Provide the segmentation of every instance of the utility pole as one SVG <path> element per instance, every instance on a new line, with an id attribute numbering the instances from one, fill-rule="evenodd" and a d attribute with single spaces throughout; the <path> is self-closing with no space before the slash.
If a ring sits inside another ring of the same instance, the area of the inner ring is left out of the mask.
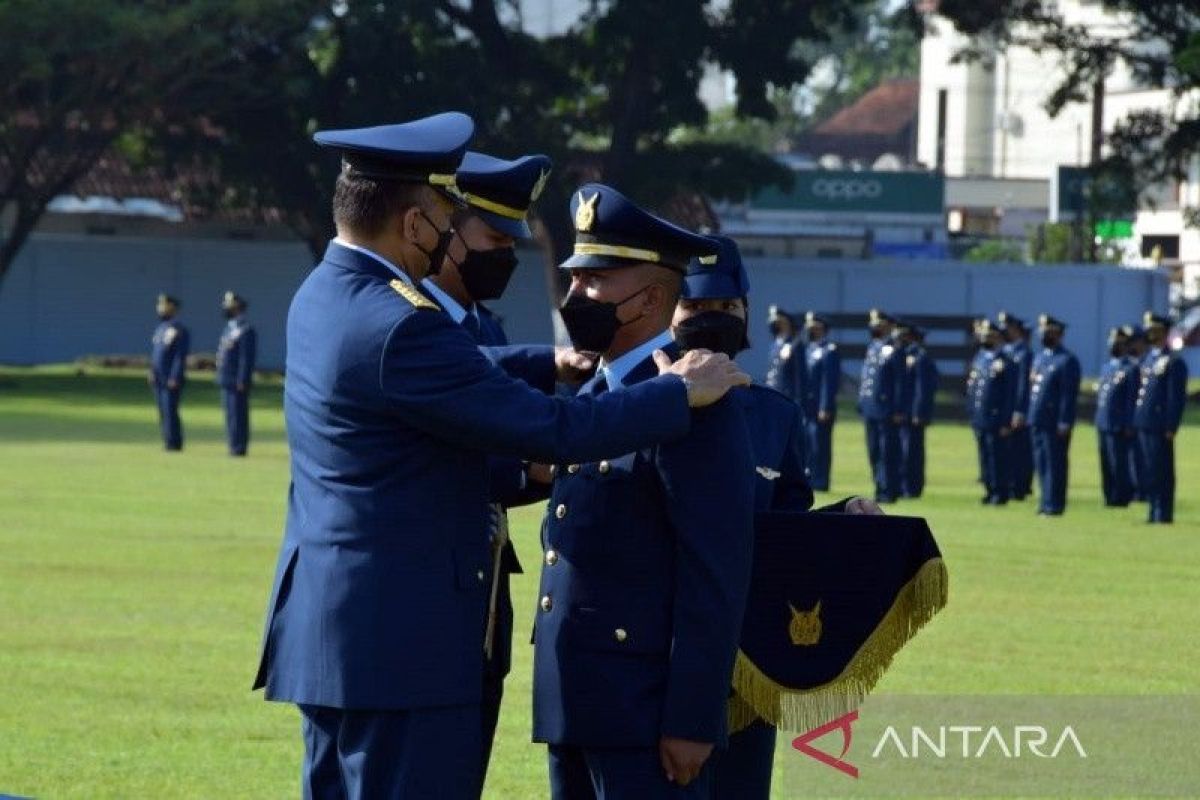
<path id="1" fill-rule="evenodd" d="M 1096 226 L 1096 194 L 1101 191 L 1099 169 L 1102 157 L 1105 84 L 1106 65 L 1102 65 L 1097 74 L 1093 86 L 1090 165 L 1091 179 L 1089 186 L 1088 201 L 1087 257 L 1090 262 L 1095 263 L 1098 259 L 1095 230 Z"/>

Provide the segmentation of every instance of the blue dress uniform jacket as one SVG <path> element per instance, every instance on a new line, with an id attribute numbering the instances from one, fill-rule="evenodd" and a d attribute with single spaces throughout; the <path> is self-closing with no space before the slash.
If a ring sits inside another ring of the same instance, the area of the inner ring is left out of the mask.
<path id="1" fill-rule="evenodd" d="M 1028 420 L 1033 433 L 1035 464 L 1041 489 L 1039 503 L 1039 512 L 1055 516 L 1065 511 L 1069 468 L 1068 458 L 1069 434 L 1076 420 L 1076 405 L 1080 381 L 1080 368 L 1078 360 L 1074 355 L 1060 346 L 1054 349 L 1046 348 L 1035 358 L 1031 376 L 1030 403 Z"/>
<path id="2" fill-rule="evenodd" d="M 909 399 L 906 407 L 908 420 L 901 430 L 903 459 L 902 470 L 902 494 L 907 497 L 921 497 L 925 483 L 925 431 L 932 419 L 939 375 L 935 361 L 921 345 L 912 345 L 904 359 L 907 373 L 906 388 Z"/>
<path id="3" fill-rule="evenodd" d="M 773 344 L 765 381 L 766 386 L 780 392 L 790 399 L 802 404 L 805 394 L 806 379 L 803 346 L 798 337 L 790 339 L 776 340 Z"/>
<path id="4" fill-rule="evenodd" d="M 186 379 L 186 363 L 190 345 L 190 335 L 186 327 L 174 319 L 161 321 L 153 332 L 150 365 L 164 446 L 171 450 L 181 449 L 183 442 L 183 432 L 178 410 L 181 393 Z M 168 386 L 169 381 L 177 384 L 173 389 Z"/>
<path id="5" fill-rule="evenodd" d="M 862 378 L 859 391 L 858 408 L 865 422 L 868 455 L 876 488 L 876 501 L 893 502 L 901 493 L 901 469 L 902 449 L 899 432 L 900 427 L 893 418 L 907 413 L 902 404 L 905 391 L 904 363 L 902 350 L 891 340 L 875 339 L 868 347 L 862 368 Z"/>
<path id="6" fill-rule="evenodd" d="M 832 429 L 837 415 L 837 396 L 840 388 L 841 376 L 840 355 L 836 343 L 826 340 L 809 344 L 806 349 L 806 368 L 807 378 L 805 386 L 804 417 L 807 433 L 805 453 L 811 488 L 828 492 L 830 484 L 832 445 Z M 828 421 L 821 422 L 817 419 L 822 412 L 828 415 Z"/>
<path id="7" fill-rule="evenodd" d="M 1129 467 L 1133 437 L 1133 413 L 1137 388 L 1140 377 L 1137 365 L 1129 358 L 1109 358 L 1103 367 L 1097 385 L 1097 404 L 1094 421 L 1097 432 L 1103 496 L 1107 506 L 1127 506 L 1133 496 L 1132 474 Z"/>
<path id="8" fill-rule="evenodd" d="M 1016 378 L 1016 367 L 1002 352 L 990 352 L 985 349 L 977 359 L 976 374 L 972 383 L 973 398 L 970 404 L 971 412 L 970 422 L 975 433 L 979 449 L 983 480 L 987 494 L 985 499 L 994 503 L 1008 502 L 1012 485 L 1008 436 L 1001 434 L 1001 429 L 1010 426 L 1014 393 L 1012 386 Z"/>
<path id="9" fill-rule="evenodd" d="M 1033 444 L 1031 428 L 1024 423 L 1010 434 L 1011 471 L 1013 484 L 1012 496 L 1022 500 L 1032 492 L 1033 463 Z M 1028 342 L 1021 340 L 1005 344 L 1003 351 L 1016 367 L 1016 379 L 1013 383 L 1014 387 L 1013 409 L 1015 415 L 1019 415 L 1023 421 L 1028 419 L 1033 355 Z"/>
<path id="10" fill-rule="evenodd" d="M 601 458 L 685 435 L 689 423 L 685 386 L 675 378 L 653 378 L 629 390 L 594 399 L 555 400 L 526 384 L 550 391 L 554 376 L 552 348 L 511 348 L 492 351 L 494 364 L 452 319 L 372 257 L 334 243 L 295 295 L 289 314 L 285 411 L 291 454 L 291 483 L 286 527 L 269 604 L 256 688 L 265 685 L 268 699 L 346 709 L 408 709 L 479 703 L 481 695 L 488 522 L 487 452 L 520 456 L 548 463 Z M 525 380 L 510 379 L 497 364 Z"/>
<path id="11" fill-rule="evenodd" d="M 242 316 L 228 321 L 218 344 L 216 367 L 217 382 L 222 390 L 228 445 L 231 453 L 242 456 L 247 450 L 249 438 L 249 395 L 256 361 L 257 337 L 255 330 Z M 243 387 L 243 391 L 238 391 L 239 386 Z"/>
<path id="12" fill-rule="evenodd" d="M 723 745 L 727 735 L 726 707 L 751 568 L 756 471 L 745 421 L 735 396 L 695 413 L 691 433 L 676 442 L 633 451 L 606 461 L 559 465 L 542 533 L 545 554 L 535 632 L 534 683 L 534 741 L 586 748 L 656 748 L 663 735 Z M 626 388 L 655 374 L 653 361 L 646 359 L 623 378 Z M 604 390 L 603 376 L 581 388 L 581 395 Z M 623 395 L 629 387 L 604 396 Z"/>
<path id="13" fill-rule="evenodd" d="M 1181 424 L 1187 399 L 1187 365 L 1178 355 L 1169 350 L 1154 348 L 1147 353 L 1140 365 L 1141 383 L 1136 400 L 1133 423 L 1137 431 L 1141 454 L 1140 474 L 1149 507 L 1149 521 L 1168 523 L 1173 521 L 1175 489 L 1174 440 L 1166 437 L 1177 432 Z"/>

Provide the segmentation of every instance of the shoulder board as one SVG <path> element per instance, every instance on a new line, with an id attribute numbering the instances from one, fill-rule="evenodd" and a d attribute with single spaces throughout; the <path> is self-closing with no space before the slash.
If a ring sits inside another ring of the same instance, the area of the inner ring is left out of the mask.
<path id="1" fill-rule="evenodd" d="M 389 284 L 391 288 L 416 308 L 421 309 L 441 310 L 442 309 L 418 291 L 405 282 L 399 279 L 393 279 Z"/>

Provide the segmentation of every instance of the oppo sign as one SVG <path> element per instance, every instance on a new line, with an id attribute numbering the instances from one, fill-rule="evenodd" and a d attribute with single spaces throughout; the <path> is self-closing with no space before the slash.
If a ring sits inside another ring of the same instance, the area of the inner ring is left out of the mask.
<path id="1" fill-rule="evenodd" d="M 816 197 L 828 200 L 841 200 L 850 201 L 862 199 L 875 199 L 881 197 L 883 193 L 883 186 L 879 180 L 870 178 L 818 178 L 812 182 L 810 189 L 812 194 Z"/>

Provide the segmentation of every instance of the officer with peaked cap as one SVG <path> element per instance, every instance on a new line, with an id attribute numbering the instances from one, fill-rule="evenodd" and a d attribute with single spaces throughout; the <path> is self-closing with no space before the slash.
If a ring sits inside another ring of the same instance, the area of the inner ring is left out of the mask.
<path id="1" fill-rule="evenodd" d="M 1094 419 L 1098 438 L 1102 493 L 1106 506 L 1123 507 L 1129 504 L 1133 496 L 1133 486 L 1129 468 L 1131 443 L 1136 434 L 1133 427 L 1133 413 L 1140 375 L 1137 364 L 1129 357 L 1128 346 L 1133 334 L 1132 326 L 1111 328 L 1108 339 L 1109 356 L 1102 368 L 1096 387 L 1097 404 Z"/>
<path id="2" fill-rule="evenodd" d="M 1134 384 L 1135 398 L 1134 402 L 1136 411 L 1136 393 L 1141 384 L 1141 365 L 1150 348 L 1146 340 L 1145 333 L 1140 325 L 1129 326 L 1131 331 L 1127 346 L 1129 359 L 1133 362 L 1135 369 Z M 1141 473 L 1142 458 L 1140 441 L 1135 426 L 1133 435 L 1130 440 L 1129 467 L 1129 480 L 1132 492 L 1131 499 L 1143 503 L 1146 499 Z"/>
<path id="3" fill-rule="evenodd" d="M 1036 470 L 1040 486 L 1039 515 L 1059 516 L 1065 511 L 1068 483 L 1068 456 L 1070 441 L 1076 417 L 1076 408 L 1080 379 L 1080 366 L 1077 357 L 1062 346 L 1066 323 L 1043 313 L 1039 318 L 1042 348 L 1034 361 L 1031 377 L 1029 423 L 1032 429 Z"/>
<path id="4" fill-rule="evenodd" d="M 901 429 L 902 466 L 901 473 L 902 496 L 909 498 L 916 498 L 922 495 L 925 483 L 925 431 L 932 420 L 939 375 L 935 361 L 924 347 L 925 331 L 915 324 L 905 323 L 899 327 L 900 342 L 904 349 L 906 378 L 905 385 L 906 389 L 904 407 L 907 418 Z"/>
<path id="5" fill-rule="evenodd" d="M 186 361 L 189 353 L 190 337 L 189 330 L 178 321 L 177 316 L 181 304 L 178 299 L 166 294 L 160 294 L 157 299 L 156 311 L 160 321 L 152 336 L 152 347 L 148 380 L 155 394 L 164 448 L 169 451 L 180 451 L 183 445 L 183 431 L 179 411 L 180 399 L 186 379 Z"/>
<path id="6" fill-rule="evenodd" d="M 747 331 L 749 280 L 735 241 L 725 236 L 713 236 L 717 257 L 696 259 L 689 264 L 681 297 L 672 324 L 673 337 L 682 351 L 704 348 L 734 356 L 748 346 Z M 755 511 L 807 511 L 812 505 L 812 493 L 805 479 L 799 444 L 804 435 L 796 405 L 778 392 L 757 384 L 730 393 L 743 412 L 749 432 L 755 467 Z M 765 800 L 769 797 L 776 736 L 776 729 L 762 719 L 755 719 L 730 735 L 727 749 L 714 755 L 713 800 Z M 874 503 L 859 496 L 819 511 L 846 511 L 850 513 L 882 513 Z M 745 704 L 738 698 L 730 702 Z"/>
<path id="7" fill-rule="evenodd" d="M 864 420 L 868 454 L 876 489 L 875 501 L 887 503 L 895 502 L 901 492 L 900 468 L 901 460 L 900 426 L 907 417 L 901 401 L 905 393 L 904 357 L 893 336 L 896 321 L 892 316 L 873 308 L 868 315 L 868 325 L 871 337 L 863 362 L 857 407 Z"/>
<path id="8" fill-rule="evenodd" d="M 773 304 L 768 310 L 768 328 L 773 339 L 768 369 L 765 380 L 767 386 L 780 392 L 797 403 L 802 402 L 806 383 L 806 378 L 802 344 L 792 315 Z"/>
<path id="9" fill-rule="evenodd" d="M 832 453 L 832 432 L 837 413 L 837 399 L 841 382 L 841 362 L 837 344 L 829 338 L 830 320 L 823 315 L 810 310 L 805 315 L 805 329 L 808 342 L 805 349 L 806 372 L 805 397 L 803 408 L 806 427 L 806 461 L 811 487 L 817 491 L 829 491 Z"/>
<path id="10" fill-rule="evenodd" d="M 247 301 L 232 291 L 226 291 L 222 301 L 222 310 L 227 322 L 219 341 L 216 359 L 216 380 L 221 390 L 224 410 L 229 451 L 232 456 L 246 456 L 249 439 L 249 396 L 256 362 L 257 336 L 255 329 L 246 319 Z"/>
<path id="11" fill-rule="evenodd" d="M 1143 317 L 1143 326 L 1150 349 L 1141 363 L 1141 381 L 1135 405 L 1134 422 L 1141 449 L 1143 483 L 1149 508 L 1149 523 L 1173 523 L 1175 488 L 1175 438 L 1180 427 L 1187 400 L 1187 365 L 1167 344 L 1169 320 L 1148 310 Z"/>
<path id="12" fill-rule="evenodd" d="M 969 403 L 971 410 L 970 423 L 975 433 L 983 472 L 985 495 L 980 502 L 992 505 L 1002 505 L 1008 502 L 1012 485 L 1009 442 L 1012 405 L 1015 394 L 1012 388 L 1016 369 L 1003 351 L 1003 338 L 998 326 L 986 318 L 978 326 L 982 346 L 979 357 L 974 366 L 970 389 L 973 395 Z"/>
<path id="13" fill-rule="evenodd" d="M 510 161 L 468 150 L 456 172 L 456 193 L 465 205 L 452 216 L 455 234 L 439 272 L 421 282 L 432 298 L 482 346 L 500 346 L 510 344 L 498 318 L 483 302 L 501 298 L 518 264 L 515 242 L 533 238 L 527 218 L 551 171 L 551 159 L 542 155 L 529 155 Z M 492 456 L 488 466 L 493 504 L 488 534 L 492 544 L 492 557 L 488 570 L 489 598 L 485 630 L 485 653 L 483 699 L 483 774 L 487 771 L 503 693 L 504 679 L 511 667 L 513 614 L 509 575 L 523 571 L 508 535 L 507 508 L 544 499 L 549 486 L 538 481 L 545 468 L 510 457 Z"/>
<path id="14" fill-rule="evenodd" d="M 692 423 L 689 405 L 708 405 L 745 378 L 724 356 L 694 354 L 626 392 L 599 398 L 560 399 L 549 396 L 557 373 L 584 367 L 586 359 L 547 348 L 494 348 L 486 355 L 459 324 L 415 287 L 426 274 L 440 267 L 451 237 L 454 175 L 475 126 L 465 114 L 447 113 L 404 124 L 317 133 L 316 142 L 341 152 L 342 166 L 332 201 L 338 236 L 294 296 L 288 315 L 285 414 L 292 462 L 287 520 L 269 604 L 255 688 L 265 686 L 267 699 L 296 703 L 302 712 L 305 752 L 302 778 L 306 797 L 476 797 L 480 791 L 482 640 L 487 592 L 487 453 L 551 462 L 601 458 L 685 435 Z"/>
<path id="15" fill-rule="evenodd" d="M 548 744 L 552 798 L 596 797 L 603 798 L 707 797 L 711 783 L 710 754 L 726 741 L 726 708 L 752 557 L 755 466 L 745 421 L 732 397 L 696 413 L 689 435 L 655 447 L 623 448 L 623 456 L 559 463 L 542 532 L 544 555 L 535 627 L 533 739 Z M 669 331 L 687 263 L 694 258 L 714 255 L 714 242 L 652 215 L 609 186 L 593 183 L 579 187 L 571 202 L 576 235 L 574 254 L 560 266 L 571 274 L 571 288 L 559 311 L 576 350 L 602 354 L 596 376 L 579 390 L 582 396 L 621 397 L 644 386 L 679 349 Z"/>
<path id="16" fill-rule="evenodd" d="M 1013 382 L 1014 393 L 1010 440 L 1011 468 L 1013 482 L 1012 499 L 1024 501 L 1032 491 L 1033 463 L 1033 450 L 1031 429 L 1027 423 L 1029 408 L 1030 384 L 1033 361 L 1033 352 L 1029 345 L 1029 332 L 1023 320 L 1008 311 L 1000 311 L 997 318 L 999 326 L 1007 343 L 1004 347 L 1004 353 L 1013 363 L 1016 370 L 1016 378 Z"/>

